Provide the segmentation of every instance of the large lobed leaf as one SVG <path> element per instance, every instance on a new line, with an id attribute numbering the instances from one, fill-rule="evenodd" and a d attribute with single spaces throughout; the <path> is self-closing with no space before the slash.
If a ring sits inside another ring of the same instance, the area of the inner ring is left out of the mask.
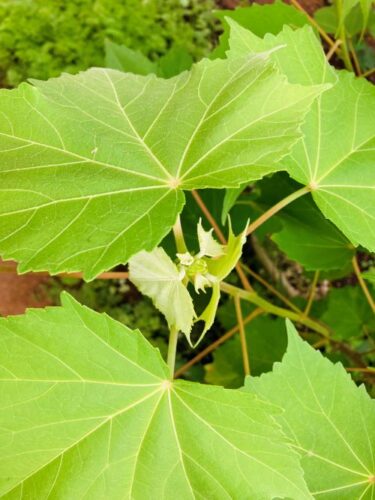
<path id="1" fill-rule="evenodd" d="M 62 307 L 30 311 L 24 316 L 0 320 L 0 497 L 8 499 L 24 498 L 97 499 L 152 498 L 169 499 L 210 498 L 217 499 L 246 497 L 263 499 L 280 498 L 311 498 L 304 483 L 297 453 L 293 451 L 273 417 L 280 412 L 277 408 L 245 393 L 180 381 L 170 382 L 167 367 L 156 350 L 151 347 L 139 332 L 130 330 L 114 320 L 84 308 L 65 294 Z"/>
<path id="2" fill-rule="evenodd" d="M 232 23 L 231 52 L 236 55 L 267 50 L 283 45 L 285 46 L 271 56 L 291 82 L 304 84 L 333 83 L 337 82 L 332 88 L 320 96 L 309 112 L 302 128 L 304 136 L 294 147 L 290 156 L 282 162 L 284 167 L 296 181 L 311 186 L 313 198 L 325 217 L 329 219 L 356 245 L 362 245 L 372 251 L 375 251 L 375 205 L 374 201 L 375 183 L 375 123 L 373 119 L 375 112 L 375 90 L 373 85 L 363 79 L 356 79 L 351 73 L 339 72 L 336 76 L 326 61 L 320 45 L 311 29 L 307 27 L 297 31 L 293 31 L 287 28 L 277 36 L 268 35 L 262 40 L 243 28 Z"/>
<path id="3" fill-rule="evenodd" d="M 182 189 L 233 186 L 256 179 L 279 168 L 276 163 L 300 136 L 299 127 L 314 98 L 321 92 L 322 87 L 291 85 L 262 54 L 228 60 L 202 61 L 191 70 L 169 80 L 123 73 L 113 70 L 93 69 L 75 76 L 66 75 L 46 82 L 34 82 L 34 87 L 24 83 L 16 90 L 0 92 L 0 178 L 1 190 L 0 213 L 0 251 L 3 257 L 19 260 L 21 272 L 46 269 L 51 272 L 82 270 L 88 279 L 119 263 L 125 263 L 136 251 L 153 249 L 169 231 L 184 203 Z"/>
<path id="4" fill-rule="evenodd" d="M 281 363 L 276 363 L 272 373 L 264 374 L 259 378 L 247 378 L 246 389 L 283 407 L 284 411 L 279 420 L 285 432 L 295 443 L 295 447 L 300 453 L 307 483 L 313 496 L 319 499 L 356 499 L 369 500 L 373 498 L 375 493 L 375 403 L 366 392 L 364 386 L 357 388 L 340 363 L 334 365 L 311 347 L 299 337 L 293 325 L 288 322 L 288 350 Z"/>

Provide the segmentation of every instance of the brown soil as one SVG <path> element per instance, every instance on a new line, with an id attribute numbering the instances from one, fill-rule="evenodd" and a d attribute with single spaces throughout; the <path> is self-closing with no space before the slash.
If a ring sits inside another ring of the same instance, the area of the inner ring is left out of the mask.
<path id="1" fill-rule="evenodd" d="M 14 272 L 10 271 L 0 273 L 0 315 L 4 316 L 20 314 L 24 313 L 25 309 L 31 307 L 44 307 L 51 304 L 51 300 L 48 297 L 46 291 L 49 278 L 35 274 L 16 275 L 16 264 L 12 262 L 8 262 L 4 263 L 0 260 L 0 264 L 6 265 L 6 268 L 14 269 Z"/>

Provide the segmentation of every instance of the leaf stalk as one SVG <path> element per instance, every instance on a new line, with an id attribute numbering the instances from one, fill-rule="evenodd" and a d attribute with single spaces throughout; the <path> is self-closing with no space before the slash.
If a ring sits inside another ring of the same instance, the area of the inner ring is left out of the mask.
<path id="1" fill-rule="evenodd" d="M 243 299 L 256 305 L 265 311 L 280 317 L 284 317 L 296 322 L 300 323 L 325 337 L 329 338 L 329 332 L 328 328 L 314 320 L 305 316 L 304 314 L 299 314 L 293 311 L 276 306 L 264 299 L 254 292 L 250 292 L 237 287 L 223 281 L 220 286 L 222 291 L 234 297 L 238 296 Z"/>
<path id="2" fill-rule="evenodd" d="M 375 302 L 372 297 L 364 279 L 363 280 L 356 255 L 354 255 L 352 261 L 352 265 L 359 284 L 366 298 L 368 303 L 374 314 L 375 314 Z"/>
<path id="3" fill-rule="evenodd" d="M 245 376 L 249 376 L 251 374 L 249 357 L 248 352 L 246 336 L 241 306 L 241 299 L 237 294 L 234 298 L 234 302 L 235 306 L 238 325 L 239 329 L 239 333 L 242 353 L 243 363 L 244 372 Z"/>
<path id="4" fill-rule="evenodd" d="M 252 233 L 259 227 L 274 215 L 291 203 L 297 199 L 311 191 L 311 186 L 304 186 L 304 187 L 292 193 L 281 200 L 265 212 L 253 222 L 249 225 L 247 233 L 248 235 Z"/>

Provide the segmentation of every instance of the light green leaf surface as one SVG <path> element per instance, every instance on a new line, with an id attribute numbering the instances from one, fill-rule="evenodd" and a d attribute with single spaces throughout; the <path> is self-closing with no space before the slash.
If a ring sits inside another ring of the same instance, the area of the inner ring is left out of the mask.
<path id="1" fill-rule="evenodd" d="M 319 40 L 309 25 L 299 29 L 294 30 L 287 26 L 277 35 L 267 33 L 263 39 L 231 20 L 227 20 L 230 25 L 229 55 L 240 57 L 246 54 L 262 53 L 265 51 L 271 51 L 270 56 L 282 73 L 286 74 L 287 77 L 290 82 L 306 85 L 317 84 L 334 84 L 337 80 L 334 70 L 327 61 Z"/>
<path id="2" fill-rule="evenodd" d="M 372 118 L 375 114 L 375 88 L 364 80 L 357 79 L 350 73 L 341 73 L 337 84 L 323 96 L 310 114 L 304 126 L 305 138 L 298 143 L 289 158 L 285 161 L 285 165 L 292 176 L 297 180 L 313 187 L 312 193 L 314 200 L 324 215 L 334 223 L 351 241 L 355 245 L 361 245 L 375 252 L 375 122 Z"/>
<path id="3" fill-rule="evenodd" d="M 180 381 L 171 383 L 168 379 L 168 371 L 158 352 L 149 345 L 139 332 L 130 330 L 108 317 L 86 309 L 65 295 L 62 307 L 29 312 L 24 316 L 0 320 L 0 393 L 0 494 L 4 499 L 37 498 L 120 500 L 127 498 L 189 499 L 200 498 L 226 499 L 243 497 L 265 499 L 288 497 L 296 499 L 311 498 L 305 487 L 297 454 L 291 449 L 273 418 L 278 412 L 277 408 L 245 393 Z"/>
<path id="4" fill-rule="evenodd" d="M 75 76 L 67 75 L 45 82 L 34 82 L 34 87 L 24 84 L 14 91 L 0 91 L 0 179 L 1 191 L 0 214 L 0 252 L 3 258 L 13 258 L 20 262 L 19 272 L 47 269 L 50 273 L 83 270 L 86 278 L 91 279 L 104 270 L 125 262 L 138 251 L 153 249 L 169 231 L 184 203 L 183 189 L 211 187 L 233 187 L 278 169 L 277 161 L 284 156 L 300 135 L 299 124 L 321 88 L 290 85 L 266 60 L 267 55 L 212 61 L 204 60 L 187 72 L 168 80 L 122 73 L 113 70 L 93 69 Z"/>
<path id="5" fill-rule="evenodd" d="M 150 252 L 142 251 L 131 258 L 129 262 L 129 278 L 137 287 L 141 293 L 151 298 L 154 304 L 163 314 L 166 318 L 169 326 L 181 331 L 190 339 L 190 333 L 195 315 L 192 299 L 186 287 L 182 282 L 184 276 L 163 249 L 159 247 Z"/>
<path id="6" fill-rule="evenodd" d="M 302 184 L 310 185 L 314 200 L 326 218 L 330 219 L 351 241 L 355 245 L 360 244 L 372 251 L 375 249 L 375 122 L 372 117 L 375 113 L 375 87 L 365 80 L 357 79 L 351 73 L 339 72 L 337 84 L 319 97 L 312 107 L 302 128 L 304 136 L 294 147 L 290 156 L 282 162 L 292 177 Z M 267 35 L 264 40 L 258 39 L 251 33 L 238 26 L 233 25 L 233 39 L 231 35 L 231 53 L 238 55 L 251 51 L 264 51 L 283 44 L 287 46 L 272 54 L 272 57 L 291 82 L 305 84 L 335 82 L 336 77 L 326 61 L 323 52 L 310 28 L 304 28 L 294 32 L 287 28 L 276 37 Z"/>
<path id="7" fill-rule="evenodd" d="M 204 256 L 215 257 L 219 257 L 224 254 L 224 250 L 222 245 L 218 243 L 216 239 L 213 236 L 213 228 L 207 231 L 203 227 L 200 219 L 197 226 L 197 233 L 199 245 L 199 254 L 202 258 Z"/>
<path id="8" fill-rule="evenodd" d="M 279 420 L 285 432 L 295 443 L 295 449 L 301 453 L 303 466 L 307 483 L 313 496 L 318 499 L 351 500 L 355 499 L 370 500 L 374 497 L 375 481 L 375 401 L 371 400 L 363 385 L 358 388 L 340 364 L 333 365 L 305 342 L 301 340 L 292 324 L 288 322 L 288 350 L 282 362 L 275 365 L 272 373 L 263 375 L 259 378 L 247 378 L 246 389 L 283 407 L 284 411 Z"/>

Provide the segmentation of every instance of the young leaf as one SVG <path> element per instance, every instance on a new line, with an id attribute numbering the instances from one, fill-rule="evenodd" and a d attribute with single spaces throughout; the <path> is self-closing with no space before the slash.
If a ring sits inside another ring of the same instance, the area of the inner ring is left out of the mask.
<path id="1" fill-rule="evenodd" d="M 292 324 L 289 321 L 287 326 L 289 343 L 287 352 L 281 363 L 276 363 L 272 373 L 263 375 L 259 378 L 247 378 L 246 390 L 266 398 L 283 407 L 284 411 L 279 420 L 285 432 L 295 443 L 295 447 L 300 453 L 307 483 L 313 496 L 317 498 L 327 499 L 336 498 L 341 500 L 358 498 L 370 500 L 374 496 L 375 480 L 374 444 L 375 440 L 375 402 L 371 400 L 363 386 L 358 388 L 340 364 L 333 365 L 305 342 L 301 340 Z"/>
<path id="2" fill-rule="evenodd" d="M 214 238 L 212 234 L 213 232 L 213 228 L 208 231 L 204 230 L 200 219 L 198 223 L 197 230 L 198 239 L 199 243 L 199 256 L 219 257 L 224 254 L 224 250 L 222 245 L 217 242 Z"/>
<path id="3" fill-rule="evenodd" d="M 246 241 L 247 224 L 244 230 L 236 236 L 232 230 L 231 223 L 229 223 L 229 229 L 227 243 L 225 246 L 225 254 L 219 258 L 211 260 L 207 262 L 209 273 L 215 276 L 219 282 L 224 280 L 234 268 L 241 257 L 242 253 L 242 248 Z"/>
<path id="4" fill-rule="evenodd" d="M 168 380 L 168 371 L 158 352 L 149 345 L 139 332 L 130 330 L 108 317 L 86 309 L 65 294 L 62 307 L 29 312 L 24 316 L 0 320 L 0 389 L 1 393 L 0 410 L 0 495 L 6 498 L 85 498 L 96 499 L 151 498 L 188 499 L 204 495 L 213 498 L 299 498 L 311 498 L 305 486 L 297 454 L 291 448 L 274 419 L 279 410 L 251 395 L 188 382 Z"/>
<path id="5" fill-rule="evenodd" d="M 34 82 L 34 87 L 24 83 L 18 90 L 0 92 L 0 167 L 2 198 L 0 210 L 0 252 L 4 258 L 14 258 L 20 262 L 20 271 L 47 269 L 51 273 L 81 270 L 89 280 L 102 271 L 127 260 L 138 251 L 153 249 L 170 230 L 185 200 L 181 190 L 209 187 L 233 187 L 279 169 L 277 162 L 300 136 L 299 125 L 315 97 L 322 91 L 322 87 L 303 87 L 289 84 L 266 59 L 264 54 L 259 56 L 200 62 L 191 71 L 167 80 L 100 69 L 93 69 L 75 76 L 67 75 L 45 82 Z"/>
<path id="6" fill-rule="evenodd" d="M 166 318 L 170 328 L 174 327 L 183 332 L 190 340 L 190 333 L 195 315 L 192 299 L 186 287 L 182 282 L 184 276 L 163 249 L 159 247 L 150 252 L 142 251 L 131 258 L 129 262 L 129 278 L 137 287 L 141 293 L 151 298 L 154 304 L 163 314 Z"/>
<path id="7" fill-rule="evenodd" d="M 215 259 L 207 260 L 208 273 L 215 278 L 213 285 L 212 294 L 209 302 L 207 306 L 199 317 L 198 320 L 204 321 L 204 328 L 198 340 L 195 345 L 197 345 L 202 339 L 205 334 L 211 327 L 214 321 L 220 298 L 220 282 L 226 278 L 234 268 L 241 257 L 243 246 L 246 240 L 246 236 L 247 226 L 239 235 L 235 236 L 232 230 L 231 224 L 229 222 L 229 234 L 227 242 L 224 248 L 225 254 Z"/>
<path id="8" fill-rule="evenodd" d="M 353 74 L 339 72 L 337 84 L 320 96 L 309 112 L 302 128 L 304 136 L 294 147 L 291 154 L 282 163 L 294 179 L 311 187 L 314 200 L 326 218 L 330 219 L 349 239 L 355 245 L 361 244 L 371 251 L 375 250 L 375 206 L 373 202 L 375 185 L 375 160 L 374 156 L 375 124 L 371 118 L 375 112 L 375 89 L 368 81 L 355 78 Z M 269 50 L 284 43 L 286 47 L 272 54 L 272 57 L 291 82 L 297 82 L 303 84 L 334 82 L 336 78 L 325 59 L 324 54 L 311 30 L 307 28 L 294 32 L 287 28 L 276 37 L 269 36 L 261 40 L 239 26 L 233 26 L 233 40 L 231 36 L 231 53 L 238 55 L 251 51 L 260 51 Z M 358 171 L 359 164 L 361 169 L 360 175 Z"/>

